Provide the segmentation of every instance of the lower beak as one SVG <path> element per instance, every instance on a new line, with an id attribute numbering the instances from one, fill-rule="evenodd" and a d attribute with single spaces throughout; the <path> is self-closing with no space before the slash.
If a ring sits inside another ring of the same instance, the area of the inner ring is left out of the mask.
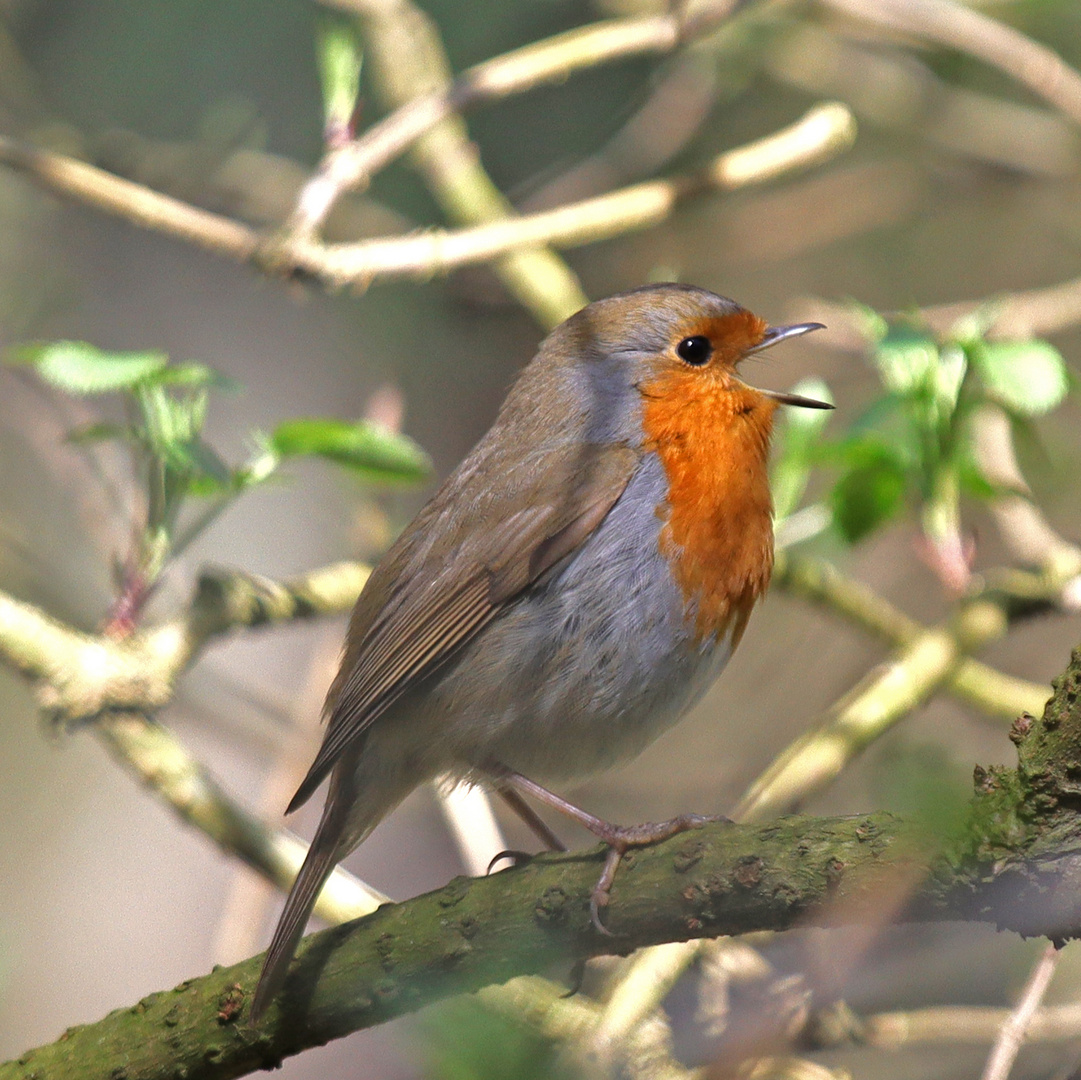
<path id="1" fill-rule="evenodd" d="M 767 328 L 761 343 L 745 351 L 745 356 L 755 354 L 786 340 L 804 335 L 817 330 L 826 329 L 824 324 L 814 322 Z M 797 394 L 760 389 L 761 393 L 782 404 L 806 408 L 823 409 L 834 409 L 832 404 Z"/>
<path id="2" fill-rule="evenodd" d="M 831 410 L 835 408 L 833 404 L 801 395 L 758 388 L 760 393 L 780 403 L 799 407 L 826 410 Z"/>

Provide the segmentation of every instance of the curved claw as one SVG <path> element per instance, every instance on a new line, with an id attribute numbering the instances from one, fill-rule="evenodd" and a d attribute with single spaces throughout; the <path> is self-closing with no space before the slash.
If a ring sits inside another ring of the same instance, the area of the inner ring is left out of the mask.
<path id="1" fill-rule="evenodd" d="M 590 907 L 591 922 L 597 931 L 605 936 L 612 937 L 616 936 L 602 924 L 600 917 L 600 909 L 608 906 L 610 891 L 617 870 L 627 846 L 622 843 L 610 847 L 602 873 L 591 894 Z"/>
<path id="2" fill-rule="evenodd" d="M 511 862 L 512 866 L 516 866 L 521 862 L 529 861 L 534 857 L 531 853 L 515 849 L 504 849 L 493 856 L 488 865 L 486 871 L 486 876 L 491 874 L 496 864 L 501 860 L 506 859 Z"/>
<path id="3" fill-rule="evenodd" d="M 600 913 L 599 909 L 601 904 L 595 891 L 590 900 L 590 913 L 591 923 L 597 932 L 607 937 L 612 938 L 616 936 L 612 931 L 605 927 L 600 918 Z"/>

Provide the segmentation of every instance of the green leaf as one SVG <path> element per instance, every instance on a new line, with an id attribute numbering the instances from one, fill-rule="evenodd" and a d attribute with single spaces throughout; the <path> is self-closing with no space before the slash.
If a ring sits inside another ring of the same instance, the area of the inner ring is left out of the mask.
<path id="1" fill-rule="evenodd" d="M 162 385 L 196 388 L 209 388 L 234 391 L 240 388 L 240 384 L 236 381 L 207 365 L 196 362 L 185 362 L 185 363 L 170 365 L 158 374 L 154 381 Z"/>
<path id="2" fill-rule="evenodd" d="M 830 416 L 828 411 L 797 408 L 785 409 L 777 438 L 777 451 L 772 472 L 772 487 L 776 517 L 780 520 L 788 516 L 796 509 L 805 489 L 813 463 L 814 452 Z M 793 389 L 794 393 L 832 403 L 832 397 L 828 387 L 822 380 L 810 379 L 798 383 Z"/>
<path id="3" fill-rule="evenodd" d="M 936 369 L 938 357 L 938 349 L 933 339 L 926 334 L 911 327 L 902 325 L 891 327 L 875 349 L 874 359 L 883 381 L 888 389 L 903 396 L 908 396 L 927 386 Z"/>
<path id="4" fill-rule="evenodd" d="M 988 395 L 1008 410 L 1027 417 L 1042 415 L 1054 409 L 1064 400 L 1069 388 L 1068 371 L 1061 355 L 1051 344 L 1037 340 L 1018 342 L 997 342 L 983 343 L 971 349 L 972 359 Z"/>
<path id="5" fill-rule="evenodd" d="M 115 440 L 124 441 L 133 441 L 134 433 L 132 428 L 127 425 L 105 422 L 85 424 L 68 432 L 65 437 L 67 442 L 77 445 L 85 445 L 99 442 Z"/>
<path id="6" fill-rule="evenodd" d="M 370 479 L 382 482 L 417 482 L 427 478 L 431 470 L 430 460 L 421 448 L 410 439 L 369 422 L 352 423 L 330 418 L 300 418 L 281 423 L 270 436 L 269 445 L 281 458 L 309 456 L 321 457 L 364 474 Z"/>
<path id="7" fill-rule="evenodd" d="M 343 132 L 349 128 L 357 102 L 362 56 L 356 32 L 351 21 L 326 16 L 319 21 L 317 32 L 317 52 L 323 97 L 325 122 L 328 129 Z"/>
<path id="8" fill-rule="evenodd" d="M 232 486 L 233 474 L 230 468 L 210 445 L 199 438 L 195 438 L 184 444 L 184 448 L 193 467 L 192 471 L 203 477 L 207 477 L 224 489 Z"/>
<path id="9" fill-rule="evenodd" d="M 165 369 L 168 363 L 168 355 L 155 351 L 122 353 L 104 351 L 84 342 L 56 342 L 25 347 L 16 351 L 15 362 L 33 366 L 42 379 L 59 390 L 78 395 L 92 395 L 132 389 L 148 381 Z"/>
<path id="10" fill-rule="evenodd" d="M 903 463 L 894 455 L 884 451 L 873 459 L 852 468 L 839 479 L 832 492 L 830 500 L 834 521 L 843 537 L 851 544 L 857 543 L 894 516 L 902 506 L 906 489 L 906 471 Z"/>

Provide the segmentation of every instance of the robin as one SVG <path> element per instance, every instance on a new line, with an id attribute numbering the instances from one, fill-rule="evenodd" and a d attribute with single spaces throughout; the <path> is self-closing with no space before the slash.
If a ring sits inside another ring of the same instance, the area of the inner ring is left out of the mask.
<path id="1" fill-rule="evenodd" d="M 743 635 L 752 607 L 767 587 L 773 562 L 772 508 L 766 467 L 773 414 L 779 404 L 828 409 L 825 402 L 749 387 L 735 375 L 739 362 L 781 341 L 822 328 L 817 322 L 775 327 L 728 299 L 686 284 L 645 286 L 589 305 L 552 331 L 514 385 L 491 428 L 375 567 L 352 613 L 340 669 L 327 695 L 325 741 L 287 810 L 293 812 L 329 777 L 328 797 L 311 848 L 289 895 L 265 960 L 251 1014 L 258 1019 L 281 985 L 320 888 L 331 871 L 413 788 L 442 774 L 495 787 L 551 847 L 563 847 L 523 798 L 525 794 L 569 814 L 611 846 L 590 906 L 597 929 L 621 853 L 710 820 L 696 815 L 631 827 L 617 827 L 587 813 L 536 783 L 592 773 L 638 753 L 687 711 L 722 670 Z"/>

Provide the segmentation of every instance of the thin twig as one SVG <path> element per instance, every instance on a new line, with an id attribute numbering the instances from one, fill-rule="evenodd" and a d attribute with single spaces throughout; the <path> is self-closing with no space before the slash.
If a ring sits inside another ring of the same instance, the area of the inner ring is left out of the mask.
<path id="1" fill-rule="evenodd" d="M 848 577 L 833 565 L 819 560 L 786 553 L 778 558 L 773 579 L 774 587 L 822 606 L 896 648 L 911 646 L 929 629 L 898 609 L 864 583 Z M 963 657 L 950 675 L 946 685 L 956 695 L 991 716 L 1012 721 L 1022 712 L 1039 713 L 1048 695 L 1047 686 L 1005 674 L 971 657 Z"/>
<path id="2" fill-rule="evenodd" d="M 409 0 L 398 0 L 392 5 L 375 5 L 363 19 L 366 64 L 377 92 L 387 107 L 400 107 L 434 92 L 444 92 L 452 81 L 450 63 L 434 20 Z M 516 212 L 485 169 L 461 115 L 452 113 L 426 132 L 413 144 L 409 159 L 450 221 L 461 226 L 477 225 L 514 218 Z M 514 250 L 494 262 L 493 270 L 511 294 L 548 330 L 589 302 L 576 276 L 562 258 L 549 249 Z M 312 236 L 307 223 L 301 224 L 302 235 Z M 305 206 L 303 192 L 297 206 Z"/>
<path id="3" fill-rule="evenodd" d="M 472 228 L 337 245 L 279 237 L 260 247 L 255 232 L 230 220 L 192 207 L 96 168 L 58 155 L 29 149 L 0 137 L 0 161 L 25 171 L 49 189 L 143 225 L 276 272 L 303 272 L 332 285 L 366 285 L 377 279 L 411 278 L 422 280 L 464 265 L 488 261 L 516 250 L 549 244 L 559 247 L 580 246 L 664 221 L 680 199 L 712 189 L 729 190 L 774 179 L 787 172 L 819 163 L 851 145 L 856 129 L 848 108 L 836 103 L 817 106 L 793 125 L 760 140 L 720 155 L 701 174 L 642 184 L 551 211 Z"/>
<path id="4" fill-rule="evenodd" d="M 1060 592 L 1060 599 L 1070 608 L 1078 605 L 1078 580 L 1081 573 L 1081 548 L 1060 536 L 1050 525 L 1034 502 L 1026 496 L 1028 486 L 1016 457 L 1011 423 L 1002 409 L 988 404 L 977 413 L 974 431 L 974 448 L 982 472 L 992 484 L 1019 494 L 1002 495 L 991 501 L 990 508 L 1000 532 L 1011 554 L 1025 564 L 1039 567 Z"/>
<path id="5" fill-rule="evenodd" d="M 1001 1028 L 980 1080 L 1006 1080 L 1011 1070 L 1027 1031 L 1040 1005 L 1056 969 L 1060 951 L 1054 944 L 1048 944 L 1033 969 L 1023 989 L 1017 1005 Z"/>
<path id="6" fill-rule="evenodd" d="M 0 135 L 0 162 L 20 171 L 48 190 L 120 217 L 136 225 L 190 242 L 213 252 L 242 261 L 251 260 L 259 245 L 259 234 L 242 224 L 183 202 L 64 155 L 27 146 Z"/>
<path id="7" fill-rule="evenodd" d="M 316 233 L 339 196 L 347 190 L 365 186 L 374 174 L 390 163 L 430 129 L 453 114 L 481 103 L 521 93 L 551 82 L 564 80 L 576 72 L 633 56 L 667 54 L 681 44 L 712 29 L 729 15 L 735 4 L 730 0 L 718 0 L 699 9 L 693 23 L 684 25 L 677 14 L 609 20 L 561 33 L 467 69 L 452 84 L 402 107 L 354 141 L 328 154 L 303 193 L 287 229 L 298 235 Z M 346 2 L 336 4 L 371 18 L 374 8 Z"/>
<path id="8" fill-rule="evenodd" d="M 197 828 L 228 854 L 236 856 L 280 888 L 288 889 L 297 874 L 308 846 L 285 831 L 270 828 L 231 799 L 207 771 L 166 728 L 136 711 L 110 711 L 99 718 L 92 730 L 107 749 L 151 788 L 187 823 Z M 339 867 L 326 884 L 315 909 L 317 916 L 336 924 L 370 912 L 388 899 Z"/>
<path id="9" fill-rule="evenodd" d="M 969 54 L 1003 71 L 1054 106 L 1081 127 L 1081 76 L 1051 49 L 1034 41 L 1019 31 L 982 13 L 947 0 L 820 0 L 825 6 L 866 21 L 914 35 Z"/>
<path id="10" fill-rule="evenodd" d="M 654 225 L 666 219 L 680 200 L 710 190 L 732 190 L 755 183 L 768 182 L 785 173 L 819 163 L 851 146 L 855 133 L 854 120 L 845 105 L 830 103 L 817 106 L 794 124 L 760 140 L 720 155 L 700 174 L 643 183 L 552 210 L 470 229 L 429 232 L 405 237 L 331 245 L 285 237 L 268 247 L 263 258 L 271 266 L 298 269 L 337 286 L 366 285 L 376 279 L 412 278 L 420 281 L 465 265 L 488 261 L 514 250 L 546 244 L 561 248 L 583 245 Z"/>

